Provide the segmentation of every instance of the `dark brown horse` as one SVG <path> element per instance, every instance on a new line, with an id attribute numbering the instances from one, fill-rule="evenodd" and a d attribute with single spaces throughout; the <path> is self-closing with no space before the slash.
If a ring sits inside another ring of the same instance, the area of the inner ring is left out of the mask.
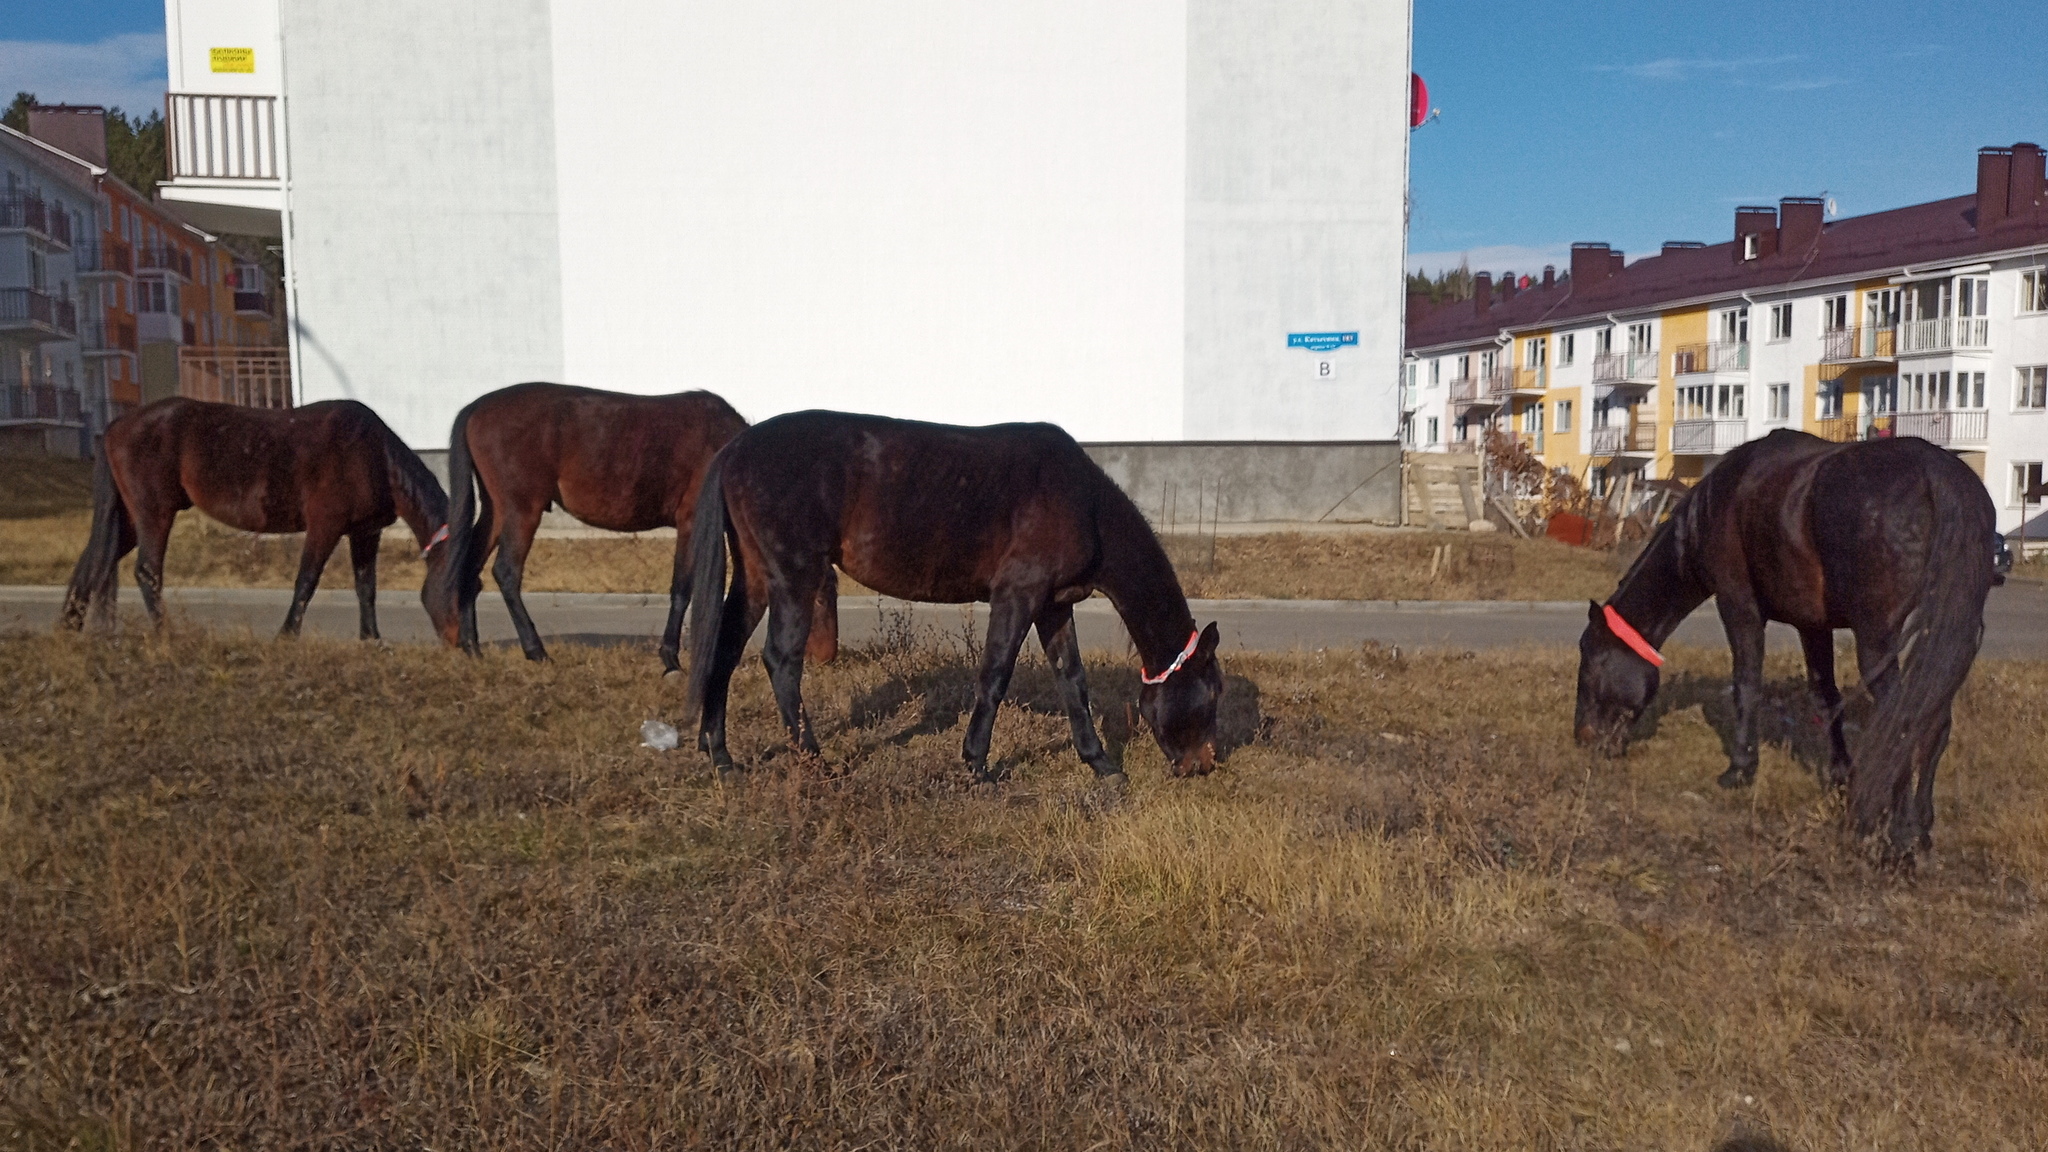
<path id="1" fill-rule="evenodd" d="M 431 471 L 370 409 L 354 401 L 328 401 L 288 410 L 256 409 L 176 397 L 157 401 L 108 425 L 95 471 L 94 516 L 89 541 L 74 570 L 61 618 L 69 627 L 82 628 L 89 609 L 97 620 L 111 624 L 117 595 L 117 564 L 131 550 L 139 550 L 135 572 L 147 612 L 160 623 L 164 553 L 176 513 L 192 506 L 230 527 L 257 533 L 306 533 L 300 566 L 282 634 L 295 635 L 323 570 L 341 538 L 348 539 L 359 606 L 359 632 L 365 640 L 378 637 L 375 608 L 377 554 L 382 531 L 402 516 L 427 556 L 429 584 L 448 552 L 436 538 L 446 522 L 447 498 Z"/>
<path id="2" fill-rule="evenodd" d="M 1889 821 L 1888 856 L 1898 860 L 1931 843 L 1933 781 L 1950 732 L 1950 706 L 1977 653 L 1992 569 L 1995 511 L 1981 481 L 1956 457 L 1916 437 L 1838 444 L 1783 429 L 1734 450 L 1681 501 L 1603 606 L 1594 604 L 1581 646 L 1575 731 L 1579 741 L 1618 752 L 1658 688 L 1657 648 L 1706 597 L 1714 597 L 1733 653 L 1735 724 L 1724 788 L 1753 782 L 1758 760 L 1756 711 L 1761 691 L 1765 623 L 1774 620 L 1793 625 L 1801 634 L 1810 682 L 1830 721 L 1831 779 L 1848 787 L 1853 826 L 1865 836 Z M 1873 698 L 1873 713 L 1852 757 L 1844 737 L 1834 666 L 1833 630 L 1853 630 L 1862 682 Z"/>
<path id="3" fill-rule="evenodd" d="M 770 620 L 763 658 L 791 741 L 808 753 L 818 750 L 799 692 L 813 598 L 836 566 L 882 595 L 918 602 L 990 604 L 990 624 L 962 754 L 975 781 L 989 780 L 986 762 L 994 719 L 1026 632 L 1034 626 L 1056 675 L 1078 754 L 1100 777 L 1122 779 L 1094 731 L 1071 607 L 1100 588 L 1118 610 L 1144 664 L 1140 708 L 1176 776 L 1206 772 L 1211 768 L 1222 681 L 1214 623 L 1199 633 L 1169 560 L 1137 508 L 1064 431 L 1046 423 L 969 428 L 815 411 L 779 416 L 742 434 L 722 451 L 706 476 L 696 515 L 689 713 L 701 713 L 699 744 L 722 772 L 735 768 L 725 743 L 726 702 L 730 678 L 765 610 Z M 724 577 L 729 535 L 735 571 L 728 591 Z"/>
<path id="4" fill-rule="evenodd" d="M 690 522 L 704 469 L 718 450 L 748 425 L 722 398 L 703 390 L 654 397 L 539 382 L 516 385 L 482 396 L 458 413 L 451 432 L 449 470 L 453 504 L 450 523 L 451 556 L 446 579 L 429 588 L 428 610 L 444 640 L 474 654 L 478 649 L 475 613 L 482 568 L 495 549 L 494 574 L 528 659 L 544 660 L 547 653 L 520 594 L 524 567 L 543 512 L 553 503 L 588 525 L 629 533 L 673 526 L 678 531 L 670 610 L 660 647 L 665 668 L 678 670 L 678 638 L 690 585 Z M 820 603 L 821 640 L 829 640 L 836 626 L 836 585 L 829 603 Z"/>

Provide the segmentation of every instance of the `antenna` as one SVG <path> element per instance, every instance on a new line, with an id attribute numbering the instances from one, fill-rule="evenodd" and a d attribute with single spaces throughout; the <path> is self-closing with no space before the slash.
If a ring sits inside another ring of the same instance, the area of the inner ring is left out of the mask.
<path id="1" fill-rule="evenodd" d="M 1826 213 L 1829 217 L 1833 217 L 1839 214 L 1838 204 L 1834 198 L 1830 197 L 1826 201 Z"/>

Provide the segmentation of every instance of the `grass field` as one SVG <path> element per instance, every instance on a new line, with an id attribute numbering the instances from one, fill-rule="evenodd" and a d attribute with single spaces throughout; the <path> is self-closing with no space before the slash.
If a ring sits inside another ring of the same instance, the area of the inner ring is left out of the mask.
<path id="1" fill-rule="evenodd" d="M 1231 661 L 1224 770 L 1198 782 L 1167 782 L 1148 739 L 1128 742 L 1129 792 L 1100 792 L 1071 754 L 1044 666 L 1027 662 L 997 726 L 993 758 L 1013 771 L 1000 790 L 965 790 L 956 756 L 969 689 L 963 652 L 934 638 L 850 654 L 806 680 L 826 749 L 822 763 L 779 754 L 772 705 L 756 662 L 736 680 L 734 749 L 756 767 L 743 787 L 721 787 L 698 756 L 637 748 L 637 725 L 676 706 L 639 651 L 558 648 L 555 663 L 323 642 L 277 643 L 178 631 L 112 642 L 67 635 L 0 642 L 0 1147 L 656 1147 L 1701 1149 L 1741 1136 L 1797 1149 L 2033 1148 L 2048 1142 L 2047 783 L 2039 740 L 2048 720 L 2048 665 L 1982 662 L 1965 691 L 1939 793 L 1936 854 L 1911 879 L 1874 872 L 1839 832 L 1837 805 L 1798 758 L 1815 739 L 1793 664 L 1773 662 L 1764 764 L 1754 791 L 1718 791 L 1726 656 L 1675 650 L 1655 728 L 1624 762 L 1592 762 L 1568 744 L 1570 653 L 1397 657 L 1376 649 Z M 1090 662 L 1097 700 L 1117 747 L 1136 674 L 1106 657 Z"/>

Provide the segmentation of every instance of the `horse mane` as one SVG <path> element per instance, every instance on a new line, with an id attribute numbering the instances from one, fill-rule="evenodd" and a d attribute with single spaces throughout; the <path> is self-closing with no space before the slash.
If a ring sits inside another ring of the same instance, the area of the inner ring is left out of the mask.
<path id="1" fill-rule="evenodd" d="M 1100 566 L 1097 582 L 1111 597 L 1135 643 L 1150 643 L 1155 650 L 1141 653 L 1151 659 L 1160 658 L 1162 645 L 1168 653 L 1185 641 L 1186 630 L 1193 628 L 1193 616 L 1175 569 L 1153 529 L 1130 496 L 1075 444 L 1073 449 L 1085 459 L 1095 481 L 1095 525 Z M 1134 595 L 1146 585 L 1157 596 L 1158 606 Z M 1139 637 L 1139 627 L 1149 627 L 1158 633 Z M 1179 612 L 1175 619 L 1164 619 L 1158 607 L 1164 607 L 1166 616 Z"/>
<path id="2" fill-rule="evenodd" d="M 383 434 L 388 476 L 402 516 L 408 508 L 425 522 L 423 531 L 419 525 L 412 525 L 423 543 L 438 528 L 447 523 L 449 499 L 440 482 L 417 454 L 380 421 L 379 425 Z"/>

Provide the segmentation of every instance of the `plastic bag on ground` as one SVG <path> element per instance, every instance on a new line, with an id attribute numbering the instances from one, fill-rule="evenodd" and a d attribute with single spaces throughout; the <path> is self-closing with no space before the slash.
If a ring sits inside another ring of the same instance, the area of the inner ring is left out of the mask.
<path id="1" fill-rule="evenodd" d="M 658 720 L 646 720 L 641 726 L 642 746 L 659 751 L 675 750 L 679 745 L 679 732 L 674 726 Z"/>

